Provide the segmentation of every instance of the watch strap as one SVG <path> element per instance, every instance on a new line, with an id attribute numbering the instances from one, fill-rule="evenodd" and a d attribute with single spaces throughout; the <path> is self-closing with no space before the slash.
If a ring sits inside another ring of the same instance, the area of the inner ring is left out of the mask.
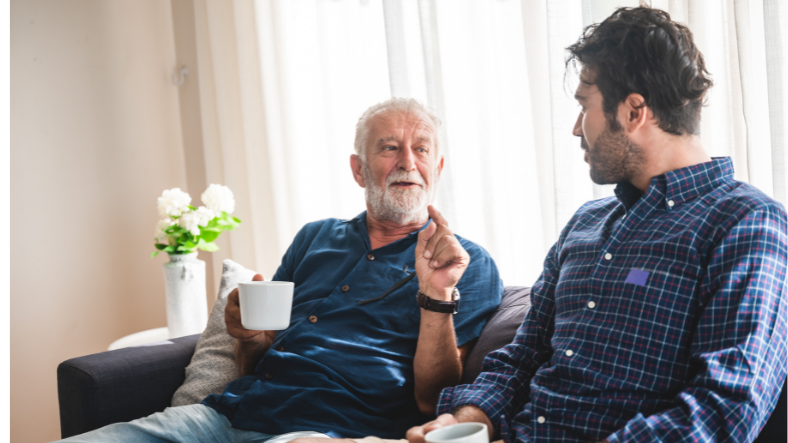
<path id="1" fill-rule="evenodd" d="M 459 300 L 445 301 L 436 300 L 429 297 L 420 290 L 417 292 L 417 303 L 422 308 L 433 312 L 454 314 L 458 313 Z M 458 292 L 455 287 L 454 291 Z"/>

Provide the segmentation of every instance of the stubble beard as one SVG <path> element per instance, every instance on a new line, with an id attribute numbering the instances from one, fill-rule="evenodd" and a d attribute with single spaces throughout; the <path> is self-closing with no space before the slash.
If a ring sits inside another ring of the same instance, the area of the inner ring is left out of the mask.
<path id="1" fill-rule="evenodd" d="M 365 197 L 375 217 L 391 221 L 401 225 L 423 221 L 428 218 L 427 208 L 433 201 L 438 178 L 437 170 L 431 186 L 427 187 L 426 183 L 418 172 L 399 171 L 387 177 L 385 188 L 380 187 L 377 183 L 368 167 L 364 165 L 363 171 L 366 184 L 365 191 Z M 406 181 L 420 184 L 420 187 L 414 188 L 400 189 L 388 185 L 398 181 Z"/>
<path id="2" fill-rule="evenodd" d="M 590 150 L 585 138 L 581 139 L 581 146 L 588 151 L 589 156 L 590 176 L 593 182 L 600 185 L 630 182 L 640 171 L 645 161 L 645 156 L 642 148 L 632 142 L 626 135 L 621 127 L 613 128 L 607 123 L 606 128 L 597 139 L 594 145 L 594 149 Z"/>

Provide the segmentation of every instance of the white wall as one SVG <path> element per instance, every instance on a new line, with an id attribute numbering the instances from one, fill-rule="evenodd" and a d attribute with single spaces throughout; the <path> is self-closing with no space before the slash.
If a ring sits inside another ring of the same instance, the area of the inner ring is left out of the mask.
<path id="1" fill-rule="evenodd" d="M 176 64 L 171 5 L 169 1 L 11 0 L 11 442 L 42 442 L 60 438 L 55 367 L 65 359 L 105 350 L 110 343 L 125 334 L 166 325 L 161 265 L 165 257 L 149 258 L 156 215 L 156 198 L 164 188 L 187 187 L 179 112 L 178 89 L 169 81 Z"/>

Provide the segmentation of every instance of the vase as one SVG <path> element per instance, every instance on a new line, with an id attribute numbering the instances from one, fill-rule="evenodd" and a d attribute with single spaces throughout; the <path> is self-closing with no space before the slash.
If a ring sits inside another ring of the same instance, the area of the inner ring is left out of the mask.
<path id="1" fill-rule="evenodd" d="M 200 333 L 206 328 L 207 320 L 205 262 L 197 259 L 197 252 L 185 254 L 169 254 L 169 262 L 163 264 L 163 269 L 165 284 L 167 325 L 169 330 L 169 338 L 175 338 Z"/>

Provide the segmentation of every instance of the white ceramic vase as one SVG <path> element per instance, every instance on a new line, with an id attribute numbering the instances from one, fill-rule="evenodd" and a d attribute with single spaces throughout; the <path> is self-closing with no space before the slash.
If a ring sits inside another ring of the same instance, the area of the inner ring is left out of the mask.
<path id="1" fill-rule="evenodd" d="M 170 262 L 163 264 L 163 269 L 165 284 L 167 323 L 169 331 L 169 338 L 175 338 L 200 333 L 206 328 L 207 320 L 205 262 L 197 259 L 197 252 L 186 254 L 169 254 Z"/>

